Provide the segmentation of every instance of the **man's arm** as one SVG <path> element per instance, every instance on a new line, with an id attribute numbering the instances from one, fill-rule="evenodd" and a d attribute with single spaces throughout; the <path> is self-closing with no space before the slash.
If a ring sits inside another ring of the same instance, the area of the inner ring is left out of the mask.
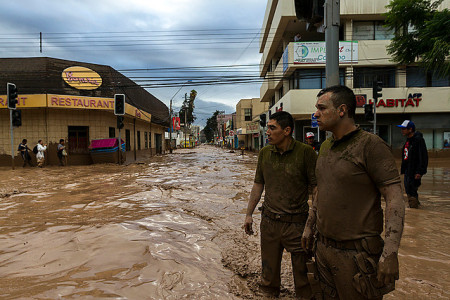
<path id="1" fill-rule="evenodd" d="M 308 252 L 308 251 L 312 251 L 312 249 L 314 238 L 314 229 L 316 222 L 317 217 L 316 213 L 317 209 L 317 192 L 318 194 L 317 186 L 314 186 L 312 192 L 312 205 L 309 211 L 309 213 L 303 233 L 301 241 L 301 245 L 304 250 Z"/>
<path id="2" fill-rule="evenodd" d="M 383 252 L 378 264 L 378 272 L 377 277 L 380 282 L 384 282 L 385 284 L 392 283 L 399 279 L 398 251 L 403 230 L 405 210 L 403 196 L 400 183 L 385 186 L 379 189 L 386 202 L 385 219 L 385 242 Z"/>
<path id="3" fill-rule="evenodd" d="M 244 225 L 245 232 L 249 235 L 253 234 L 252 224 L 253 222 L 252 215 L 255 209 L 261 198 L 262 193 L 264 189 L 264 184 L 260 183 L 254 183 L 251 191 L 246 214 Z"/>

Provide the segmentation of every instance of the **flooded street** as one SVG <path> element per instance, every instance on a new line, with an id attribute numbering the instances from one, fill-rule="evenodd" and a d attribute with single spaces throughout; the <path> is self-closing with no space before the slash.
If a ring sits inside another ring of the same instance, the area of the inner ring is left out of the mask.
<path id="1" fill-rule="evenodd" d="M 244 234 L 242 226 L 256 166 L 256 154 L 241 155 L 210 146 L 202 146 L 198 148 L 176 150 L 173 154 L 153 157 L 148 161 L 127 166 L 103 165 L 33 168 L 0 169 L 0 299 L 181 299 L 259 299 L 254 291 L 260 270 L 259 243 L 259 214 L 255 214 L 256 235 L 249 237 Z M 432 161 L 419 192 L 422 208 L 418 210 L 407 209 L 405 229 L 399 255 L 400 275 L 396 290 L 384 299 L 450 299 L 450 241 L 450 163 L 448 159 Z M 285 254 L 282 278 L 282 299 L 293 299 L 293 284 L 291 276 L 289 255 Z"/>

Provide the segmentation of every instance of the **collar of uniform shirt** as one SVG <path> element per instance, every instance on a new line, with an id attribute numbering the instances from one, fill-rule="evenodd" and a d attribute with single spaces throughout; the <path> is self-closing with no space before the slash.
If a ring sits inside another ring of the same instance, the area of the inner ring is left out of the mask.
<path id="1" fill-rule="evenodd" d="M 283 152 L 283 154 L 293 150 L 295 147 L 295 140 L 296 139 L 292 138 L 291 142 L 285 152 Z M 274 145 L 272 145 L 271 151 L 281 153 L 279 149 Z"/>
<path id="2" fill-rule="evenodd" d="M 357 128 L 357 129 L 347 134 L 340 139 L 338 140 L 334 140 L 333 137 L 331 141 L 332 143 L 331 149 L 332 147 L 332 149 L 338 146 L 339 144 L 349 140 L 350 139 L 360 131 L 361 130 L 358 125 Z"/>

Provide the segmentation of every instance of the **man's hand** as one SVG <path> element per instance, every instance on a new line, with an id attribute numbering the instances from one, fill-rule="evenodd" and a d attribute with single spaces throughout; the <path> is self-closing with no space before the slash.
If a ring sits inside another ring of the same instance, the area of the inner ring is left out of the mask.
<path id="1" fill-rule="evenodd" d="M 314 239 L 314 233 L 311 227 L 307 226 L 305 226 L 301 240 L 301 245 L 303 249 L 307 252 L 313 251 L 312 250 Z"/>
<path id="2" fill-rule="evenodd" d="M 254 233 L 252 228 L 253 220 L 251 215 L 246 215 L 245 221 L 244 224 L 245 233 L 249 235 L 253 235 Z"/>
<path id="3" fill-rule="evenodd" d="M 382 256 L 378 264 L 378 271 L 377 278 L 380 283 L 383 283 L 387 285 L 387 284 L 392 283 L 399 279 L 399 269 L 398 256 L 396 252 L 390 254 L 390 255 L 386 257 Z"/>
<path id="4" fill-rule="evenodd" d="M 415 180 L 417 180 L 421 179 L 422 175 L 420 174 L 415 174 Z"/>

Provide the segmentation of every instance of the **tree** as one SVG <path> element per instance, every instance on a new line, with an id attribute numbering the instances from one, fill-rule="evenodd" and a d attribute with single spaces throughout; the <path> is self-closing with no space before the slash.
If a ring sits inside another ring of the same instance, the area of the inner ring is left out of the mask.
<path id="1" fill-rule="evenodd" d="M 207 119 L 207 122 L 205 127 L 203 130 L 207 141 L 209 142 L 214 141 L 214 134 L 217 133 L 217 114 L 218 116 L 220 112 L 217 110 L 216 110 L 211 117 Z"/>
<path id="2" fill-rule="evenodd" d="M 185 114 L 185 110 L 186 112 L 186 119 L 187 125 L 191 125 L 195 120 L 197 118 L 193 115 L 194 107 L 195 109 L 194 101 L 197 95 L 197 91 L 193 90 L 191 90 L 191 91 L 188 99 L 187 94 L 185 94 L 185 99 L 179 113 L 180 118 L 184 123 Z"/>
<path id="3" fill-rule="evenodd" d="M 393 0 L 385 7 L 390 10 L 385 14 L 387 27 L 395 32 L 395 35 L 387 49 L 388 53 L 392 55 L 393 61 L 406 65 L 418 62 L 425 70 L 434 72 L 438 75 L 444 77 L 450 75 L 450 64 L 449 60 L 450 38 L 448 31 L 450 27 L 450 12 L 447 8 L 441 11 L 436 10 L 443 0 L 431 1 L 433 0 Z"/>

